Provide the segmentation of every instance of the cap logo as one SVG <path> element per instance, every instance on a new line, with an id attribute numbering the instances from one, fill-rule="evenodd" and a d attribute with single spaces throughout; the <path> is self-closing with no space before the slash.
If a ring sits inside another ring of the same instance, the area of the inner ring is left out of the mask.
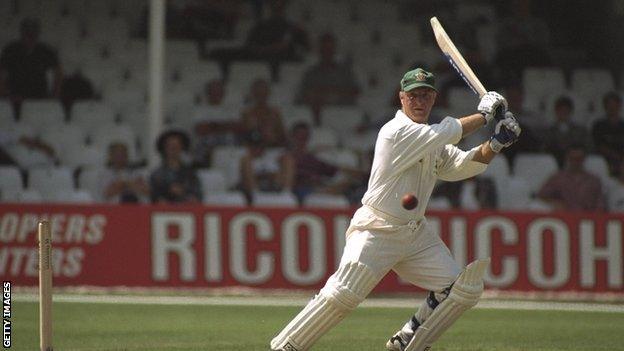
<path id="1" fill-rule="evenodd" d="M 426 76 L 423 72 L 419 72 L 415 75 L 415 79 L 418 81 L 424 81 L 426 80 Z"/>

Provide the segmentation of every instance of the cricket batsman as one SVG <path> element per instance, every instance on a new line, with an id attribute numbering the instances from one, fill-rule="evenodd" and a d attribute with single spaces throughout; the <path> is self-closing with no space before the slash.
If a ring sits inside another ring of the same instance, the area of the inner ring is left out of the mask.
<path id="1" fill-rule="evenodd" d="M 380 129 L 376 143 L 370 179 L 360 208 L 355 212 L 346 233 L 346 243 L 339 267 L 316 296 L 306 306 L 271 342 L 271 349 L 283 351 L 307 351 L 321 336 L 338 323 L 361 302 L 390 270 L 394 270 L 402 279 L 428 291 L 428 296 L 417 311 L 407 322 L 385 345 L 389 351 L 424 351 L 468 309 L 477 304 L 483 290 L 483 276 L 490 258 L 474 261 L 461 270 L 440 238 L 431 231 L 424 216 L 428 201 L 437 180 L 456 181 L 472 177 L 484 171 L 495 155 L 516 141 L 521 130 L 517 121 L 510 112 L 496 113 L 499 108 L 507 111 L 507 103 L 504 97 L 495 92 L 488 92 L 480 100 L 476 113 L 460 118 L 446 117 L 438 124 L 428 125 L 429 116 L 437 96 L 434 75 L 420 68 L 406 72 L 401 81 L 400 99 L 402 107 L 393 118 Z M 455 146 L 462 138 L 491 122 L 497 125 L 490 139 L 468 151 L 461 150 Z M 407 193 L 417 194 L 418 204 L 414 210 L 403 209 L 400 198 Z"/>

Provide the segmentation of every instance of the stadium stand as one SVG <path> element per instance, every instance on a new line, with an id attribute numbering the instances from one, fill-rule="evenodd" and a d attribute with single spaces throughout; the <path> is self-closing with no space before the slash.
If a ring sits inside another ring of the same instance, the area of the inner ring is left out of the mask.
<path id="1" fill-rule="evenodd" d="M 437 67 L 441 93 L 436 111 L 467 114 L 474 110 L 477 100 L 444 63 L 426 30 L 403 18 L 401 0 L 380 5 L 376 0 L 350 1 L 290 1 L 285 17 L 309 35 L 310 49 L 303 54 L 301 62 L 280 62 L 278 78 L 272 75 L 271 65 L 263 61 L 235 60 L 230 64 L 221 105 L 211 106 L 204 102 L 207 82 L 223 79 L 219 63 L 205 54 L 209 48 L 240 47 L 256 22 L 254 8 L 245 2 L 229 36 L 200 40 L 195 37 L 170 37 L 166 47 L 166 127 L 184 130 L 192 136 L 193 149 L 201 143 L 209 143 L 207 160 L 188 160 L 204 167 L 198 173 L 206 204 L 241 205 L 245 203 L 243 195 L 234 191 L 240 184 L 240 159 L 243 155 L 241 113 L 249 104 L 247 93 L 250 85 L 257 77 L 270 81 L 270 104 L 280 108 L 287 135 L 295 124 L 303 122 L 312 127 L 309 147 L 319 158 L 338 165 L 367 170 L 368 164 L 361 160 L 373 150 L 377 129 L 393 115 L 393 100 L 401 73 L 414 65 Z M 131 163 L 143 168 L 151 148 L 146 131 L 147 44 L 144 35 L 144 11 L 147 1 L 20 0 L 0 4 L 2 23 L 0 43 L 3 48 L 18 36 L 21 21 L 26 18 L 38 18 L 42 28 L 41 41 L 56 49 L 66 76 L 79 72 L 94 86 L 96 97 L 64 106 L 54 95 L 41 99 L 27 99 L 15 106 L 8 98 L 0 100 L 0 127 L 13 138 L 1 147 L 14 161 L 11 166 L 1 168 L 2 201 L 51 201 L 84 203 L 103 201 L 95 183 L 99 170 L 104 168 L 106 150 L 112 142 L 120 141 L 127 144 Z M 550 65 L 521 68 L 518 73 L 523 94 L 525 108 L 549 123 L 554 121 L 553 103 L 561 96 L 568 96 L 574 103 L 573 121 L 589 130 L 596 119 L 603 115 L 603 95 L 621 88 L 610 67 L 591 66 L 567 67 Z M 533 200 L 532 195 L 558 167 L 553 157 L 538 145 L 536 150 L 519 150 L 512 164 L 505 156 L 498 156 L 482 176 L 494 180 L 500 209 L 547 209 Z M 296 95 L 306 70 L 317 62 L 319 33 L 332 33 L 337 38 L 336 61 L 353 70 L 359 91 L 356 105 L 308 106 L 296 103 Z M 491 29 L 501 24 L 496 6 L 483 2 L 477 5 L 456 4 L 454 13 L 447 13 L 459 26 L 488 18 L 467 35 L 480 55 L 481 64 L 487 69 L 495 67 L 501 45 Z M 307 206 L 345 207 L 346 194 L 313 194 L 301 204 Z M 613 171 L 602 156 L 591 154 L 585 166 L 605 183 L 612 183 Z M 196 133 L 198 122 L 227 124 L 231 138 L 204 138 Z M 258 194 L 255 204 L 297 206 L 297 199 L 286 193 Z M 23 136 L 39 140 L 51 147 L 53 155 L 19 142 Z M 450 208 L 452 203 L 437 198 L 429 204 L 433 208 Z M 492 88 L 504 88 L 508 82 L 497 81 L 494 74 Z M 21 185 L 21 174 L 27 175 L 28 187 Z M 74 176 L 78 177 L 79 190 L 74 190 Z M 418 62 L 411 62 L 418 51 Z M 537 131 L 537 141 L 544 136 Z"/>

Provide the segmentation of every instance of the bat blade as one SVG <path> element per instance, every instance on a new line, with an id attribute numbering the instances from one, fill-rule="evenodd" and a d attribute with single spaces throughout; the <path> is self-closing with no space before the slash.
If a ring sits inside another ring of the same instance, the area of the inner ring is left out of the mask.
<path id="1" fill-rule="evenodd" d="M 451 65 L 458 73 L 470 88 L 481 98 L 487 91 L 476 75 L 465 60 L 448 35 L 437 18 L 433 16 L 430 21 L 437 43 L 441 50 L 448 60 Z"/>

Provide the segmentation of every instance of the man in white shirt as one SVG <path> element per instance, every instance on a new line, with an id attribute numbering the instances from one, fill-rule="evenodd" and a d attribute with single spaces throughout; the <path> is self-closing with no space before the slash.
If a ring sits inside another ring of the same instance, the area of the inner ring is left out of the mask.
<path id="1" fill-rule="evenodd" d="M 437 96 L 433 74 L 419 68 L 406 73 L 401 81 L 400 97 L 402 109 L 381 128 L 375 146 L 375 153 L 367 191 L 362 200 L 363 206 L 356 211 L 347 230 L 345 249 L 338 269 L 328 280 L 325 286 L 308 304 L 271 342 L 271 350 L 296 351 L 308 350 L 322 335 L 339 322 L 364 299 L 383 277 L 392 269 L 403 279 L 429 291 L 428 297 L 416 314 L 386 344 L 389 350 L 424 351 L 466 310 L 476 304 L 483 290 L 482 278 L 489 259 L 475 261 L 462 270 L 454 260 L 445 244 L 428 228 L 424 214 L 432 191 L 437 179 L 455 181 L 472 177 L 484 171 L 488 164 L 497 153 L 517 140 L 521 129 L 511 113 L 501 113 L 507 108 L 505 99 L 497 93 L 489 92 L 482 97 L 475 114 L 457 119 L 447 116 L 439 124 L 427 125 L 428 118 Z M 462 151 L 454 146 L 465 136 L 485 125 L 492 120 L 497 120 L 496 130 L 490 140 L 468 151 Z M 402 207 L 401 199 L 405 193 L 414 193 L 419 200 L 416 209 L 407 210 Z"/>

